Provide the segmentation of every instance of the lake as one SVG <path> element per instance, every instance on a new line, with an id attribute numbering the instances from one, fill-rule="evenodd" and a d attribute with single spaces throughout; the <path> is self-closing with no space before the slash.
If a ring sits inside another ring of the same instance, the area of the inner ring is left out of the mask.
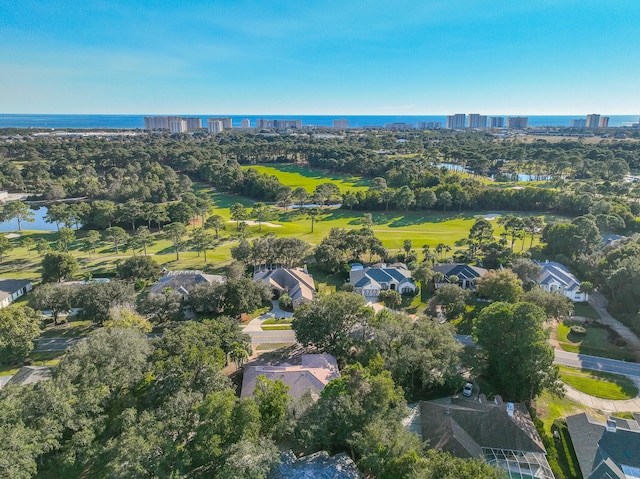
<path id="1" fill-rule="evenodd" d="M 47 213 L 48 209 L 43 206 L 32 208 L 32 210 L 35 215 L 35 221 L 32 223 L 22 222 L 22 228 L 26 230 L 57 231 L 56 223 L 49 223 L 45 222 L 44 218 Z M 0 232 L 11 232 L 18 231 L 18 223 L 15 219 L 11 221 L 0 223 Z"/>
<path id="2" fill-rule="evenodd" d="M 536 181 L 549 180 L 553 178 L 552 176 L 548 175 L 533 175 L 521 173 L 518 173 L 517 177 L 518 177 L 517 181 L 521 182 L 530 181 Z M 446 163 L 434 163 L 434 166 L 441 167 L 451 170 L 473 174 L 473 171 L 467 169 L 461 166 L 456 164 Z M 492 179 L 494 177 L 489 177 Z"/>

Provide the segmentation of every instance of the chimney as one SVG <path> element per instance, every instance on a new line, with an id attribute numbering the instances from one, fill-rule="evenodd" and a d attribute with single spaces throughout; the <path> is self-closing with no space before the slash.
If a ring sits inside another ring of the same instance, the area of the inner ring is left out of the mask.
<path id="1" fill-rule="evenodd" d="M 615 433 L 617 429 L 617 425 L 615 419 L 609 417 L 606 422 L 606 431 Z"/>

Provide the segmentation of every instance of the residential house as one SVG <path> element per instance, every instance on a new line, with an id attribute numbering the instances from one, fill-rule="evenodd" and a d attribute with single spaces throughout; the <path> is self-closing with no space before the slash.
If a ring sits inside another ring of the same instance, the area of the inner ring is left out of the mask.
<path id="1" fill-rule="evenodd" d="M 569 432 L 583 478 L 588 479 L 627 479 L 640 477 L 640 415 L 634 414 L 634 419 L 608 418 L 605 424 L 584 413 L 574 415 L 566 418 Z"/>
<path id="2" fill-rule="evenodd" d="M 267 479 L 364 479 L 364 477 L 350 457 L 345 453 L 341 453 L 331 457 L 326 451 L 320 451 L 308 456 L 297 458 L 293 452 L 289 451 L 281 456 L 281 462 L 273 468 Z"/>
<path id="3" fill-rule="evenodd" d="M 328 382 L 341 376 L 340 375 L 336 359 L 330 354 L 302 354 L 301 356 L 273 365 L 245 365 L 241 393 L 241 398 L 253 396 L 255 390 L 258 376 L 264 376 L 271 381 L 282 380 L 289 388 L 289 395 L 294 399 L 299 399 L 307 393 L 311 393 L 312 397 L 317 398 Z"/>
<path id="4" fill-rule="evenodd" d="M 172 271 L 166 272 L 162 278 L 151 287 L 150 292 L 156 294 L 161 294 L 168 289 L 178 291 L 185 299 L 191 290 L 199 284 L 217 282 L 223 283 L 226 282 L 226 276 L 206 274 L 201 271 L 195 270 L 185 270 L 181 271 Z"/>
<path id="5" fill-rule="evenodd" d="M 268 283 L 275 299 L 279 298 L 282 294 L 288 294 L 292 301 L 294 309 L 300 305 L 310 301 L 314 298 L 316 291 L 313 278 L 308 272 L 306 268 L 283 268 L 276 265 L 263 265 L 255 267 L 253 281 L 263 281 Z"/>
<path id="6" fill-rule="evenodd" d="M 415 294 L 418 288 L 412 277 L 411 273 L 404 264 L 400 263 L 390 265 L 382 264 L 378 266 L 366 267 L 359 263 L 355 263 L 351 266 L 349 282 L 353 285 L 355 293 L 360 294 L 369 300 L 376 300 L 382 290 L 395 290 L 402 294 Z"/>
<path id="7" fill-rule="evenodd" d="M 477 398 L 454 397 L 420 403 L 421 437 L 433 448 L 447 452 L 458 458 L 481 458 L 490 464 L 505 470 L 509 479 L 555 479 L 546 458 L 546 450 L 525 406 L 517 403 L 503 403 L 499 395 L 491 402 L 482 394 Z"/>
<path id="8" fill-rule="evenodd" d="M 566 296 L 575 302 L 582 302 L 588 300 L 588 294 L 580 291 L 580 281 L 563 265 L 556 262 L 547 261 L 543 262 L 534 262 L 542 268 L 541 272 L 536 281 L 536 283 L 546 291 L 551 292 L 558 292 Z"/>
<path id="9" fill-rule="evenodd" d="M 0 309 L 8 306 L 17 299 L 32 290 L 32 284 L 30 280 L 10 279 L 0 279 Z"/>
<path id="10" fill-rule="evenodd" d="M 483 268 L 462 263 L 454 263 L 450 264 L 438 264 L 433 267 L 433 271 L 442 274 L 442 278 L 436 281 L 435 284 L 436 290 L 446 284 L 451 284 L 451 277 L 455 276 L 457 280 L 456 284 L 463 289 L 474 291 L 476 290 L 475 281 L 487 274 L 487 270 Z"/>

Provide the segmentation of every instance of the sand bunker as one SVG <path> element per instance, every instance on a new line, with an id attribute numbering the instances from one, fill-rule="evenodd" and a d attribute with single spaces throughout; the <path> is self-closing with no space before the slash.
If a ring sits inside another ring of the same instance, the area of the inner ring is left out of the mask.
<path id="1" fill-rule="evenodd" d="M 276 224 L 269 222 L 262 222 L 263 227 L 264 226 L 275 227 L 282 227 L 282 225 Z M 260 224 L 257 221 L 249 220 L 243 222 L 250 226 L 256 226 Z M 228 221 L 228 223 L 235 223 L 235 221 L 231 220 L 232 221 Z"/>

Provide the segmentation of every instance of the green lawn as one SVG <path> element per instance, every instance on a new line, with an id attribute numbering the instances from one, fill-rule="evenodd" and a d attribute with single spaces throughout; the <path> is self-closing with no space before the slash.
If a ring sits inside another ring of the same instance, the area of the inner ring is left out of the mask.
<path id="1" fill-rule="evenodd" d="M 256 170 L 261 173 L 276 176 L 281 183 L 294 189 L 301 187 L 305 188 L 308 193 L 312 193 L 319 184 L 330 182 L 336 184 L 341 191 L 353 190 L 355 191 L 368 189 L 369 185 L 369 180 L 355 176 L 341 175 L 303 166 L 291 164 L 275 164 L 272 166 L 258 165 L 244 166 L 245 169 L 250 168 Z"/>
<path id="2" fill-rule="evenodd" d="M 580 324 L 586 328 L 586 335 L 577 335 L 569 330 L 572 323 L 564 322 L 559 324 L 556 331 L 558 340 L 561 347 L 566 351 L 577 353 L 604 357 L 614 359 L 629 361 L 635 361 L 635 355 L 625 347 L 616 345 L 613 341 L 619 344 L 623 344 L 621 338 L 614 332 L 598 325 Z"/>
<path id="3" fill-rule="evenodd" d="M 372 213 L 373 231 L 387 249 L 394 253 L 402 250 L 404 240 L 411 239 L 414 249 L 420 254 L 421 246 L 427 244 L 433 248 L 441 243 L 453 246 L 458 241 L 466 237 L 477 216 L 485 214 L 481 212 L 466 213 L 434 211 L 391 211 Z M 231 260 L 231 249 L 240 239 L 234 222 L 230 221 L 229 207 L 238 201 L 249 207 L 255 203 L 247 198 L 215 191 L 203 184 L 197 184 L 193 187 L 200 192 L 207 192 L 214 202 L 214 213 L 227 218 L 226 230 L 221 231 L 219 240 L 214 249 L 208 251 L 207 262 L 194 251 L 187 236 L 177 261 L 173 245 L 152 227 L 155 243 L 147 249 L 152 258 L 168 269 L 198 269 L 210 273 L 220 273 Z M 292 208 L 285 210 L 279 209 L 271 221 L 274 225 L 263 225 L 261 232 L 258 225 L 248 227 L 246 234 L 247 239 L 269 234 L 286 237 L 296 237 L 314 245 L 319 244 L 332 228 L 358 229 L 362 227 L 364 212 L 345 210 L 334 208 L 324 208 L 324 214 L 319 217 L 312 233 L 310 219 L 304 212 Z M 79 278 L 87 273 L 96 276 L 113 276 L 118 263 L 132 256 L 132 251 L 120 251 L 116 254 L 112 244 L 100 243 L 95 254 L 82 246 L 82 238 L 88 233 L 79 230 L 70 250 L 80 264 Z M 39 280 L 41 257 L 34 251 L 28 252 L 21 244 L 21 238 L 11 239 L 14 249 L 6 254 L 3 262 L 0 266 L 0 277 L 7 277 Z M 320 172 L 293 165 L 279 165 L 275 167 L 260 167 L 280 171 L 307 181 L 320 183 L 327 179 Z M 343 282 L 338 276 L 327 277 L 325 281 L 316 275 L 321 292 L 327 293 L 339 289 Z M 56 232 L 22 231 L 21 237 L 29 236 L 36 240 L 43 237 L 54 246 L 58 236 Z M 362 179 L 343 177 L 334 175 L 329 178 L 342 184 L 360 188 L 367 188 Z M 200 220 L 188 227 L 188 231 L 200 226 Z M 501 229 L 495 222 L 497 239 Z M 516 250 L 520 250 L 520 244 L 516 243 Z"/>
<path id="4" fill-rule="evenodd" d="M 579 466 L 564 420 L 568 416 L 584 411 L 586 409 L 578 403 L 567 398 L 558 398 L 545 391 L 535 401 L 535 410 L 538 420 L 542 422 L 541 435 L 547 451 L 549 463 L 557 475 L 558 467 L 567 479 L 581 478 Z M 559 438 L 553 439 L 553 429 L 557 429 L 559 433 Z"/>
<path id="5" fill-rule="evenodd" d="M 634 383 L 627 377 L 620 375 L 595 371 L 559 366 L 562 381 L 574 388 L 587 394 L 603 399 L 620 400 L 630 399 L 638 396 L 638 390 Z"/>
<path id="6" fill-rule="evenodd" d="M 262 325 L 290 325 L 292 322 L 292 318 L 271 318 L 262 322 Z"/>
<path id="7" fill-rule="evenodd" d="M 574 316 L 580 316 L 585 317 L 596 320 L 600 320 L 600 316 L 596 310 L 587 302 L 579 302 L 574 304 Z"/>
<path id="8" fill-rule="evenodd" d="M 272 325 L 262 326 L 262 330 L 264 331 L 285 330 L 290 330 L 292 329 L 290 324 L 285 324 L 283 325 Z"/>

